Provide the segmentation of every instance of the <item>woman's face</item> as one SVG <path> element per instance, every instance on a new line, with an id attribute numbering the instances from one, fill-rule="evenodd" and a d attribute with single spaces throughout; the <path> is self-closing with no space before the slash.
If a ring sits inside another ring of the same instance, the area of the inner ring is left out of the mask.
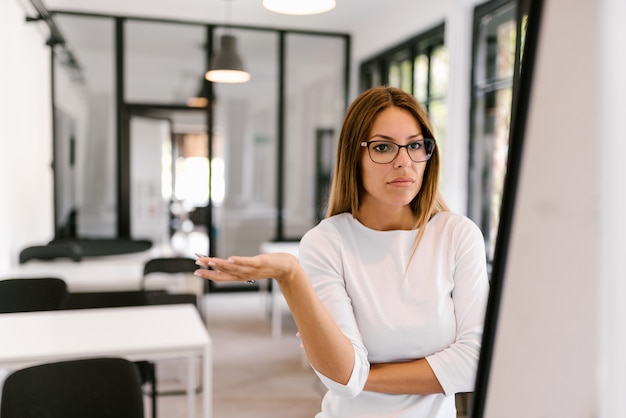
<path id="1" fill-rule="evenodd" d="M 389 163 L 377 163 L 371 160 L 367 147 L 362 147 L 360 162 L 361 179 L 364 190 L 361 201 L 361 209 L 372 208 L 379 210 L 392 207 L 396 208 L 409 205 L 421 189 L 423 177 L 427 162 L 415 162 L 409 157 L 407 148 L 400 148 L 396 157 Z M 389 107 L 379 113 L 374 122 L 368 137 L 362 142 L 381 141 L 387 141 L 368 145 L 371 153 L 379 162 L 381 158 L 375 156 L 378 149 L 378 154 L 386 152 L 389 148 L 389 142 L 401 145 L 406 145 L 424 139 L 420 125 L 409 111 L 395 107 Z"/>

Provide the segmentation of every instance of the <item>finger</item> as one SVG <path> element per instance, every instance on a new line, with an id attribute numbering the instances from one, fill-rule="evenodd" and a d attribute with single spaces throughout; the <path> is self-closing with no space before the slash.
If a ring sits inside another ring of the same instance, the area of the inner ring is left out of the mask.
<path id="1" fill-rule="evenodd" d="M 195 264 L 201 267 L 208 267 L 208 262 L 202 259 L 197 259 L 195 262 Z"/>
<path id="2" fill-rule="evenodd" d="M 216 258 L 212 258 L 206 257 L 208 270 L 204 270 L 200 269 L 193 273 L 196 275 L 210 280 L 221 281 L 240 281 L 253 282 L 257 278 L 255 269 L 233 263 L 231 259 L 227 260 Z M 202 265 L 205 260 L 203 260 L 197 265 Z"/>

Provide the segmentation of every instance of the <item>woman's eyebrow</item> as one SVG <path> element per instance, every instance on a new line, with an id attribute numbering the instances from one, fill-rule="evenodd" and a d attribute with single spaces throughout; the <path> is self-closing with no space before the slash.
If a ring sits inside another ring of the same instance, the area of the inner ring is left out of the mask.
<path id="1" fill-rule="evenodd" d="M 370 140 L 374 138 L 380 138 L 383 140 L 394 142 L 394 138 L 381 134 L 376 134 L 369 138 L 369 140 Z M 414 139 L 424 139 L 424 137 L 422 133 L 416 133 L 414 134 L 409 136 L 405 139 L 413 140 Z"/>

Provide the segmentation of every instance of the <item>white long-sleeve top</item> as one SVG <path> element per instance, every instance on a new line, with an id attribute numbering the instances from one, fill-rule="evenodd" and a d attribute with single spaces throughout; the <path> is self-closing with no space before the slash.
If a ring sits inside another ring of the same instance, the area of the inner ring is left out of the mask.
<path id="1" fill-rule="evenodd" d="M 468 218 L 452 212 L 443 212 L 434 216 L 427 224 L 423 238 L 407 270 L 417 230 L 378 231 L 367 228 L 347 212 L 325 219 L 307 233 L 300 242 L 299 259 L 319 298 L 342 331 L 352 343 L 355 351 L 355 364 L 348 385 L 340 384 L 315 371 L 328 390 L 322 402 L 322 410 L 316 418 L 377 417 L 456 418 L 454 393 L 473 391 L 480 348 L 489 285 L 483 236 L 477 226 Z M 370 363 L 401 362 L 425 357 L 446 394 L 424 395 L 396 395 L 363 391 L 369 372 Z"/>

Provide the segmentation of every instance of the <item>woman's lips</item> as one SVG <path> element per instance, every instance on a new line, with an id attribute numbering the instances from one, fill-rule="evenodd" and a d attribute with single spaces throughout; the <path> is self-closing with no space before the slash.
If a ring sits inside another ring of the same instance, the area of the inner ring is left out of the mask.
<path id="1" fill-rule="evenodd" d="M 411 178 L 405 177 L 402 177 L 394 179 L 388 183 L 390 185 L 400 187 L 412 185 L 415 181 Z"/>

